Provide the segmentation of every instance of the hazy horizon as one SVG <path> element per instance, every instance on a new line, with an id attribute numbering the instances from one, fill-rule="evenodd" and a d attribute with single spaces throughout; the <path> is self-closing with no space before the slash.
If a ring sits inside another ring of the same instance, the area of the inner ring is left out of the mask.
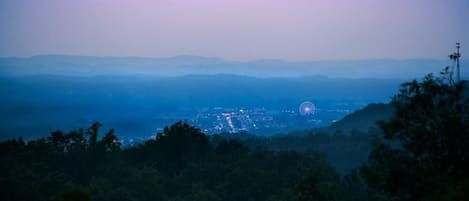
<path id="1" fill-rule="evenodd" d="M 230 62 L 245 62 L 268 61 L 290 62 L 294 63 L 309 62 L 336 61 L 381 61 L 379 60 L 388 61 L 404 61 L 419 60 L 442 61 L 447 61 L 449 64 L 451 61 L 446 54 L 439 57 L 430 58 L 432 57 L 423 57 L 401 58 L 380 57 L 372 58 L 354 58 L 334 59 L 332 58 L 328 59 L 314 58 L 301 60 L 277 58 L 273 57 L 271 58 L 267 57 L 263 57 L 247 59 L 231 59 L 226 57 L 220 56 L 201 55 L 193 54 L 178 54 L 163 56 L 149 56 L 127 55 L 129 56 L 121 55 L 102 55 L 80 54 L 54 53 L 46 53 L 42 54 L 37 54 L 25 56 L 0 56 L 0 58 L 6 59 L 10 58 L 21 59 L 28 59 L 38 57 L 62 57 L 60 56 L 69 57 L 84 57 L 107 58 L 125 58 L 148 59 L 161 59 L 184 58 L 199 58 L 219 60 Z M 463 62 L 469 60 L 469 57 L 465 57 L 462 53 L 460 61 Z M 448 55 L 456 50 L 454 47 L 453 50 L 451 50 L 447 53 Z"/>
<path id="2" fill-rule="evenodd" d="M 171 76 L 231 74 L 254 77 L 291 77 L 322 76 L 336 78 L 365 78 L 388 79 L 413 79 L 422 77 L 429 73 L 438 74 L 446 66 L 451 65 L 451 61 L 447 59 L 378 59 L 356 60 L 327 60 L 305 61 L 290 61 L 275 59 L 265 59 L 245 61 L 226 60 L 222 58 L 185 55 L 161 58 L 141 57 L 106 57 L 59 55 L 42 55 L 32 57 L 22 58 L 16 57 L 0 58 L 0 72 L 3 76 L 18 75 L 40 75 L 93 76 L 97 75 L 112 76 L 138 75 L 157 76 Z M 469 77 L 468 71 L 464 68 L 468 60 L 462 59 L 461 63 L 462 67 L 461 74 L 463 78 Z"/>

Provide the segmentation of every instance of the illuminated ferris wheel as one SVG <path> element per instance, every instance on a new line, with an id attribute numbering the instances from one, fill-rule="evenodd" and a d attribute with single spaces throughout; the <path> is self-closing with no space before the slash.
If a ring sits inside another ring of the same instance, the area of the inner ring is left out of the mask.
<path id="1" fill-rule="evenodd" d="M 300 115 L 304 116 L 309 115 L 313 115 L 315 113 L 316 109 L 315 105 L 312 102 L 306 101 L 302 103 L 301 103 L 299 107 L 299 111 Z"/>

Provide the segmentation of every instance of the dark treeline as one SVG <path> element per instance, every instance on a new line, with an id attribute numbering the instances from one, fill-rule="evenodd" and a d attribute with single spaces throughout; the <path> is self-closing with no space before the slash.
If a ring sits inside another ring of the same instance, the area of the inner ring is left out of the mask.
<path id="1" fill-rule="evenodd" d="M 234 139 L 225 139 L 219 136 L 208 137 L 199 130 L 185 123 L 179 122 L 167 128 L 154 139 L 135 147 L 121 149 L 113 130 L 109 131 L 98 141 L 99 122 L 88 128 L 64 133 L 60 131 L 53 132 L 49 137 L 36 140 L 26 143 L 20 139 L 7 141 L 0 144 L 1 161 L 1 200 L 237 200 L 307 200 L 312 197 L 324 200 L 363 200 L 366 195 L 365 186 L 357 172 L 353 172 L 345 177 L 341 177 L 320 155 L 314 152 L 270 151 L 262 147 L 251 149 L 242 142 Z"/>
<path id="2" fill-rule="evenodd" d="M 98 135 L 101 124 L 95 123 L 89 128 L 66 132 L 54 131 L 48 137 L 25 142 L 20 138 L 0 143 L 0 200 L 55 200 L 178 200 L 233 201 L 276 200 L 363 201 L 460 200 L 469 200 L 469 109 L 469 92 L 466 82 L 455 82 L 445 73 L 442 78 L 427 77 L 421 82 L 415 81 L 403 84 L 400 93 L 393 97 L 391 104 L 394 113 L 388 120 L 379 122 L 379 127 L 366 131 L 354 129 L 343 132 L 339 130 L 319 130 L 274 137 L 254 137 L 247 135 L 232 136 L 220 135 L 207 136 L 198 129 L 180 121 L 166 128 L 152 139 L 136 146 L 123 148 L 112 129 L 102 136 Z M 354 116 L 346 119 L 356 120 L 361 118 Z M 366 110 L 361 115 L 369 114 L 374 113 Z"/>
<path id="3" fill-rule="evenodd" d="M 337 130 L 329 128 L 314 129 L 310 130 L 293 132 L 286 134 L 279 134 L 272 136 L 263 136 L 261 137 L 253 135 L 240 133 L 234 135 L 226 133 L 227 134 L 214 135 L 210 137 L 214 140 L 221 139 L 228 139 L 239 140 L 252 150 L 254 150 L 258 147 L 263 147 L 275 152 L 282 151 L 292 151 L 302 153 L 309 153 L 314 152 L 320 155 L 340 173 L 345 174 L 354 169 L 358 168 L 364 163 L 368 161 L 368 156 L 372 148 L 372 140 L 377 136 L 382 133 L 377 127 L 372 127 L 367 131 L 362 131 L 355 129 L 349 131 Z"/>

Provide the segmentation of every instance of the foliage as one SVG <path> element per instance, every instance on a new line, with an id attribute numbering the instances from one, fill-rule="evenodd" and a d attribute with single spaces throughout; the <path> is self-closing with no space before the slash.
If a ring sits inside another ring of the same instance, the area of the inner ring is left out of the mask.
<path id="1" fill-rule="evenodd" d="M 395 115 L 391 120 L 381 123 L 381 127 L 384 133 L 384 140 L 377 140 L 369 159 L 369 164 L 363 167 L 362 171 L 371 189 L 374 199 L 379 200 L 469 200 L 469 146 L 469 93 L 466 82 L 455 83 L 448 79 L 436 78 L 430 75 L 420 82 L 416 81 L 405 83 L 401 86 L 400 93 L 393 97 L 392 104 L 395 109 Z"/>
<path id="2" fill-rule="evenodd" d="M 122 149 L 113 129 L 100 138 L 99 131 L 101 124 L 96 123 L 87 129 L 80 129 L 68 132 L 56 131 L 51 133 L 49 137 L 25 142 L 21 138 L 0 143 L 0 200 L 10 201 L 35 200 L 97 200 L 101 201 L 136 200 L 184 200 L 231 201 L 280 200 L 285 201 L 337 197 L 347 187 L 333 167 L 328 164 L 321 155 L 315 152 L 271 151 L 263 147 L 251 148 L 243 141 L 236 139 L 229 139 L 219 136 L 207 136 L 198 129 L 182 122 L 178 122 L 166 128 L 153 139 L 134 147 Z"/>

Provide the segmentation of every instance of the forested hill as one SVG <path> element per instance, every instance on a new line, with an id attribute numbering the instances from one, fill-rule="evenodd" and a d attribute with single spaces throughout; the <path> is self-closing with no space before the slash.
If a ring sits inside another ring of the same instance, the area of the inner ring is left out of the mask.
<path id="1" fill-rule="evenodd" d="M 371 104 L 361 109 L 356 111 L 339 120 L 329 127 L 293 132 L 286 134 L 281 134 L 268 137 L 258 137 L 252 136 L 249 138 L 245 136 L 241 136 L 236 139 L 241 139 L 245 141 L 252 147 L 261 145 L 267 147 L 272 150 L 279 151 L 285 151 L 290 150 L 301 152 L 315 151 L 324 155 L 326 160 L 334 166 L 339 172 L 344 173 L 348 172 L 353 169 L 359 167 L 368 160 L 368 156 L 372 148 L 372 139 L 377 136 L 380 136 L 382 133 L 377 122 L 389 120 L 394 114 L 394 110 L 391 104 Z"/>
<path id="2" fill-rule="evenodd" d="M 46 138 L 25 142 L 21 139 L 5 141 L 0 143 L 0 188 L 0 201 L 25 201 L 29 200 L 46 201 L 50 200 L 57 201 L 125 201 L 129 200 L 148 201 L 152 200 L 185 201 L 193 200 L 222 201 L 309 200 L 313 198 L 328 200 L 352 201 L 352 198 L 366 199 L 365 184 L 355 171 L 342 178 L 317 152 L 271 151 L 261 147 L 251 149 L 239 140 L 228 140 L 207 136 L 188 124 L 179 122 L 165 129 L 153 139 L 135 147 L 121 149 L 113 130 L 106 132 L 102 138 L 98 136 L 100 126 L 99 122 L 86 129 L 80 129 L 69 132 L 56 131 Z"/>
<path id="3" fill-rule="evenodd" d="M 370 104 L 364 108 L 356 111 L 346 116 L 342 119 L 332 124 L 329 129 L 333 130 L 350 131 L 356 129 L 362 131 L 366 131 L 371 128 L 377 128 L 377 122 L 387 120 L 391 118 L 394 113 L 393 107 L 389 104 L 378 103 L 380 104 Z"/>

